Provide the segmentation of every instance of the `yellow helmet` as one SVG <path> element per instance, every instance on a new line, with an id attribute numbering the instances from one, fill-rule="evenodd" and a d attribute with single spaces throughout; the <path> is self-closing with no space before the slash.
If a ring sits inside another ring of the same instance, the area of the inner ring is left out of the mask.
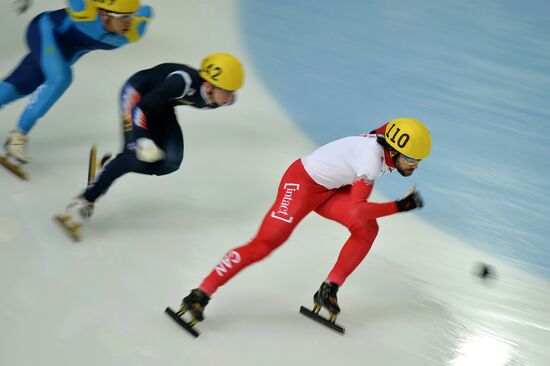
<path id="1" fill-rule="evenodd" d="M 430 154 L 431 146 L 431 137 L 428 130 L 419 120 L 412 118 L 400 118 L 391 121 L 387 124 L 385 132 L 385 140 L 389 145 L 400 153 L 408 157 L 420 160 L 425 158 Z"/>
<path id="2" fill-rule="evenodd" d="M 214 86 L 225 90 L 232 91 L 238 90 L 242 87 L 244 80 L 244 70 L 239 60 L 235 57 L 226 53 L 215 53 L 205 57 L 202 61 L 199 74 L 202 78 Z"/>
<path id="3" fill-rule="evenodd" d="M 96 7 L 108 11 L 118 13 L 134 13 L 138 11 L 140 7 L 140 0 L 92 0 Z"/>

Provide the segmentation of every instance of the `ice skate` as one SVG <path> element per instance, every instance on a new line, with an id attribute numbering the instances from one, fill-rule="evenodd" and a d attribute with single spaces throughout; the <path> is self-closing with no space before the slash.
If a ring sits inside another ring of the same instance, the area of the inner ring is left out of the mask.
<path id="1" fill-rule="evenodd" d="M 329 312 L 330 316 L 329 320 L 335 322 L 337 315 L 340 311 L 337 301 L 337 297 L 338 285 L 331 283 L 324 282 L 321 286 L 319 290 L 315 293 L 313 297 L 314 301 L 314 312 L 319 313 L 322 307 L 326 308 Z"/>
<path id="2" fill-rule="evenodd" d="M 95 180 L 98 170 L 102 169 L 111 159 L 111 153 L 104 154 L 101 160 L 97 160 L 97 148 L 94 144 L 90 151 L 89 159 L 88 172 L 87 185 L 89 185 Z M 93 213 L 94 209 L 94 204 L 90 202 L 89 211 L 90 217 Z"/>
<path id="3" fill-rule="evenodd" d="M 90 151 L 89 158 L 88 175 L 87 184 L 91 184 L 94 180 L 97 174 L 98 170 L 102 169 L 111 159 L 112 155 L 109 153 L 104 154 L 100 161 L 97 158 L 97 148 L 94 144 Z"/>
<path id="4" fill-rule="evenodd" d="M 97 146 L 93 145 L 90 151 L 89 158 L 88 173 L 87 184 L 90 184 L 95 178 L 97 168 L 98 164 L 97 159 Z"/>
<path id="5" fill-rule="evenodd" d="M 0 164 L 23 180 L 28 180 L 28 174 L 22 169 L 22 165 L 28 163 L 30 160 L 27 153 L 28 137 L 18 130 L 13 130 L 10 134 L 4 146 L 5 148 L 5 153 L 0 156 Z"/>
<path id="6" fill-rule="evenodd" d="M 200 321 L 204 320 L 203 312 L 210 299 L 204 292 L 199 289 L 193 289 L 190 294 L 183 299 L 180 308 L 176 313 L 171 308 L 167 307 L 164 311 L 174 320 L 195 337 L 199 337 L 199 334 L 193 327 Z M 187 311 L 191 314 L 191 318 L 188 322 L 182 318 Z"/>
<path id="7" fill-rule="evenodd" d="M 343 334 L 345 329 L 335 323 L 337 316 L 340 311 L 337 300 L 338 284 L 324 282 L 319 289 L 313 296 L 314 306 L 312 311 L 302 306 L 300 309 L 300 313 L 326 326 Z M 325 308 L 329 313 L 329 318 L 327 319 L 319 314 L 322 308 Z"/>
<path id="8" fill-rule="evenodd" d="M 54 218 L 71 237 L 75 241 L 81 241 L 80 230 L 85 223 L 88 222 L 91 215 L 91 210 L 92 204 L 82 197 L 76 197 L 67 207 L 64 213 L 60 215 L 56 215 Z"/>
<path id="9" fill-rule="evenodd" d="M 75 241 L 81 241 L 80 230 L 84 224 L 88 222 L 94 211 L 94 203 L 88 201 L 81 196 L 79 196 L 72 201 L 68 206 L 64 214 L 54 216 L 55 219 Z M 103 167 L 107 163 L 111 156 L 110 154 L 106 154 L 99 162 L 97 158 L 97 149 L 95 145 L 91 149 L 89 155 L 89 160 L 87 180 L 87 185 L 91 184 L 96 177 L 97 171 Z"/>

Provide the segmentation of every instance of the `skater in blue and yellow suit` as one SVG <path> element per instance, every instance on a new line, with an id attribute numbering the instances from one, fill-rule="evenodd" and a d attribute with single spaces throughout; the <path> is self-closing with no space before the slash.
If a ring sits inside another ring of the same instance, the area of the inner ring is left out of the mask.
<path id="1" fill-rule="evenodd" d="M 100 49 L 111 50 L 139 40 L 143 35 L 152 16 L 152 9 L 148 6 L 141 6 L 140 0 L 67 0 L 68 8 L 44 12 L 36 16 L 28 26 L 26 37 L 29 52 L 15 69 L 0 84 L 0 107 L 22 97 L 32 94 L 22 114 L 15 130 L 10 133 L 5 145 L 6 154 L 23 164 L 30 160 L 27 153 L 28 134 L 39 118 L 43 116 L 63 94 L 72 82 L 71 66 L 82 56 L 91 51 Z"/>

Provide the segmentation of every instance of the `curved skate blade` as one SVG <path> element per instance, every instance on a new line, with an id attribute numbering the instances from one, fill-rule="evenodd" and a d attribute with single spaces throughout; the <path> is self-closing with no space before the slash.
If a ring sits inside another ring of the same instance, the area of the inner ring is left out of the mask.
<path id="1" fill-rule="evenodd" d="M 331 321 L 316 313 L 315 312 L 308 309 L 301 305 L 300 309 L 300 313 L 313 320 L 341 334 L 345 334 L 345 329 L 341 326 L 335 323 L 336 318 L 334 315 L 334 321 Z"/>
<path id="2" fill-rule="evenodd" d="M 72 226 L 67 223 L 67 218 L 63 215 L 55 215 L 54 219 L 63 229 L 75 242 L 80 242 L 81 238 L 78 232 L 81 226 L 81 225 Z"/>
<path id="3" fill-rule="evenodd" d="M 188 332 L 196 338 L 200 335 L 193 327 L 198 321 L 194 319 L 192 320 L 188 323 L 179 316 L 177 315 L 181 312 L 176 313 L 169 307 L 165 308 L 165 313 L 169 315 L 172 319 L 182 327 Z"/>
<path id="4" fill-rule="evenodd" d="M 88 176 L 87 180 L 87 184 L 89 184 L 95 179 L 96 171 L 98 166 L 97 157 L 97 148 L 94 144 L 91 148 L 89 156 Z"/>
<path id="5" fill-rule="evenodd" d="M 8 156 L 4 155 L 0 155 L 0 165 L 2 165 L 8 170 L 20 178 L 24 180 L 28 180 L 28 174 L 21 167 L 22 164 L 16 162 L 9 158 Z"/>

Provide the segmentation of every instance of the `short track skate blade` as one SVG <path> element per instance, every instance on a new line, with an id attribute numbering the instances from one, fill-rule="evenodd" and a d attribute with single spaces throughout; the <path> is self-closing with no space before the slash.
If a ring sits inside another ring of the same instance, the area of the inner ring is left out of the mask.
<path id="1" fill-rule="evenodd" d="M 93 145 L 90 151 L 89 160 L 88 173 L 87 184 L 90 184 L 95 178 L 97 168 L 98 164 L 97 159 L 97 146 Z"/>
<path id="2" fill-rule="evenodd" d="M 344 334 L 345 330 L 344 328 L 339 325 L 336 324 L 308 309 L 301 305 L 300 309 L 300 313 L 315 321 L 316 321 L 341 334 Z"/>
<path id="3" fill-rule="evenodd" d="M 58 215 L 54 216 L 54 219 L 63 229 L 75 242 L 79 242 L 81 239 L 80 235 L 78 233 L 78 229 L 76 229 L 68 225 L 67 225 L 66 221 L 63 216 L 64 215 Z"/>
<path id="4" fill-rule="evenodd" d="M 20 164 L 17 164 L 10 161 L 8 157 L 4 156 L 0 156 L 0 164 L 4 166 L 7 169 L 20 178 L 24 180 L 28 180 L 28 174 L 22 169 Z"/>
<path id="5" fill-rule="evenodd" d="M 165 310 L 165 314 L 166 313 L 176 322 L 188 332 L 196 338 L 200 335 L 198 332 L 180 317 L 169 307 L 168 306 Z"/>

